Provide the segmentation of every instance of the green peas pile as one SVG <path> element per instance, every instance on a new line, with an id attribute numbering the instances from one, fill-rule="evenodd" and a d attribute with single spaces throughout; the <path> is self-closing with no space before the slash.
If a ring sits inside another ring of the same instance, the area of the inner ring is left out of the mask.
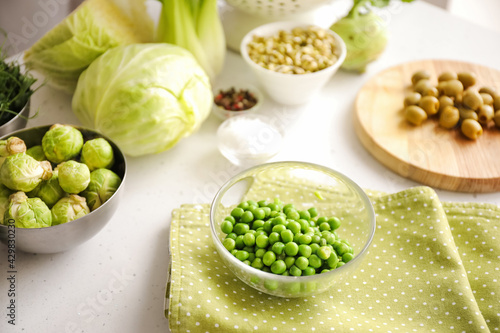
<path id="1" fill-rule="evenodd" d="M 277 197 L 273 202 L 248 200 L 240 203 L 224 220 L 221 225 L 221 230 L 226 236 L 222 242 L 224 247 L 239 260 L 248 265 L 260 270 L 286 276 L 305 276 L 323 273 L 339 267 L 350 261 L 354 257 L 353 250 L 348 241 L 340 239 L 336 231 L 341 226 L 341 221 L 336 217 L 319 217 L 316 208 L 312 207 L 306 210 L 297 210 L 293 204 L 283 204 Z"/>

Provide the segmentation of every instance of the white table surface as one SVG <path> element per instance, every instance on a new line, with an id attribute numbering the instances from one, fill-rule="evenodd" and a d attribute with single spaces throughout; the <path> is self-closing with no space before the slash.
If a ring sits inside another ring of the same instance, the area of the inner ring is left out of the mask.
<path id="1" fill-rule="evenodd" d="M 215 134 L 220 121 L 211 114 L 198 132 L 180 142 L 173 149 L 159 154 L 128 159 L 126 190 L 120 207 L 110 222 L 97 236 L 80 246 L 64 253 L 49 255 L 18 253 L 16 262 L 17 270 L 17 326 L 8 325 L 5 318 L 7 302 L 7 265 L 6 246 L 0 244 L 0 301 L 0 332 L 168 332 L 168 321 L 164 316 L 164 292 L 168 263 L 168 240 L 171 211 L 184 203 L 209 203 L 220 185 L 243 168 L 233 166 L 217 151 Z M 397 175 L 383 166 L 366 151 L 355 135 L 352 122 L 353 103 L 357 92 L 368 79 L 381 70 L 399 63 L 426 58 L 447 58 L 474 62 L 500 69 L 500 35 L 450 15 L 442 10 L 422 2 L 418 1 L 387 12 L 391 36 L 389 45 L 382 57 L 370 66 L 365 74 L 360 75 L 339 71 L 317 98 L 304 106 L 292 108 L 280 106 L 266 99 L 263 111 L 277 118 L 285 130 L 284 148 L 270 161 L 295 160 L 314 162 L 333 168 L 347 175 L 364 188 L 393 192 L 420 185 Z M 33 109 L 39 108 L 39 115 L 27 123 L 30 127 L 57 122 L 79 124 L 70 107 L 70 97 L 45 86 L 33 96 Z M 229 82 L 234 78 L 258 84 L 237 53 L 229 52 L 223 73 L 218 77 L 217 82 Z M 500 193 L 480 194 L 456 193 L 436 190 L 442 201 L 467 201 L 500 203 Z"/>

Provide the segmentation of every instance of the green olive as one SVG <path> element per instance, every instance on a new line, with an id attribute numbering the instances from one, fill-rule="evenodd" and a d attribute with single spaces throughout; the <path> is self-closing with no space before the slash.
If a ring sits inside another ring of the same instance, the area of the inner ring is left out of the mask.
<path id="1" fill-rule="evenodd" d="M 471 89 L 467 89 L 463 94 L 462 99 L 462 103 L 469 108 L 473 110 L 478 110 L 478 109 L 482 104 L 483 106 L 483 100 L 480 94 L 475 90 Z"/>
<path id="2" fill-rule="evenodd" d="M 443 94 L 447 96 L 456 98 L 460 97 L 464 90 L 463 84 L 458 80 L 448 80 L 450 81 L 445 81 L 440 83 L 441 86 L 442 84 Z"/>
<path id="3" fill-rule="evenodd" d="M 441 96 L 439 99 L 439 106 L 440 104 L 439 112 L 442 112 L 446 106 L 454 106 L 454 101 L 448 96 Z"/>
<path id="4" fill-rule="evenodd" d="M 500 110 L 497 110 L 494 115 L 494 118 L 493 119 L 495 124 L 499 129 L 500 127 Z"/>
<path id="5" fill-rule="evenodd" d="M 432 89 L 434 87 L 429 79 L 420 79 L 414 86 L 414 90 L 422 95 L 424 95 L 424 91 L 425 92 Z"/>
<path id="6" fill-rule="evenodd" d="M 484 104 L 488 105 L 493 106 L 493 102 L 494 102 L 492 95 L 482 92 L 484 93 L 480 93 L 480 95 L 483 101 L 483 105 Z"/>
<path id="7" fill-rule="evenodd" d="M 493 96 L 497 93 L 495 89 L 496 88 L 486 86 L 479 88 L 479 93 L 485 93 L 490 95 Z"/>
<path id="8" fill-rule="evenodd" d="M 432 96 L 425 96 L 420 99 L 419 106 L 426 112 L 428 116 L 434 115 L 434 114 L 438 113 L 439 107 L 439 101 L 436 97 Z"/>
<path id="9" fill-rule="evenodd" d="M 480 125 L 478 121 L 471 119 L 467 119 L 462 122 L 461 126 L 461 130 L 464 135 L 468 138 L 474 140 L 481 136 L 483 132 L 482 126 Z"/>
<path id="10" fill-rule="evenodd" d="M 422 92 L 422 96 L 430 96 L 439 97 L 439 92 L 437 88 L 435 87 L 429 87 L 431 88 L 426 89 Z"/>
<path id="11" fill-rule="evenodd" d="M 411 80 L 413 85 L 416 85 L 416 83 L 423 79 L 430 79 L 430 75 L 427 71 L 423 70 L 419 70 L 413 74 Z"/>
<path id="12" fill-rule="evenodd" d="M 448 106 L 444 108 L 444 109 L 440 114 L 439 120 L 439 124 L 440 126 L 445 128 L 450 129 L 456 126 L 460 120 L 460 116 L 459 111 L 456 107 L 452 106 Z"/>
<path id="13" fill-rule="evenodd" d="M 477 77 L 475 73 L 469 72 L 461 72 L 457 74 L 458 80 L 463 83 L 464 89 L 466 89 L 476 84 L 477 80 Z"/>
<path id="14" fill-rule="evenodd" d="M 493 106 L 494 110 L 500 110 L 500 94 L 496 94 L 492 95 L 494 102 L 493 101 Z"/>
<path id="15" fill-rule="evenodd" d="M 427 113 L 421 108 L 415 105 L 410 105 L 404 109 L 404 113 L 405 117 L 408 121 L 414 125 L 421 125 L 427 118 Z"/>
<path id="16" fill-rule="evenodd" d="M 455 72 L 447 71 L 446 71 L 442 73 L 438 76 L 438 82 L 448 81 L 451 80 L 455 80 L 459 78 Z"/>
<path id="17" fill-rule="evenodd" d="M 416 92 L 409 92 L 405 97 L 404 102 L 404 106 L 406 107 L 410 105 L 418 105 L 419 102 L 421 98 L 421 94 L 420 94 Z"/>
<path id="18" fill-rule="evenodd" d="M 461 120 L 470 119 L 478 120 L 479 119 L 477 113 L 473 110 L 463 106 L 459 106 L 461 107 L 458 107 L 460 115 L 460 118 Z"/>
<path id="19" fill-rule="evenodd" d="M 493 118 L 494 116 L 494 112 L 493 108 L 489 105 L 482 105 L 478 110 L 477 114 L 478 116 L 478 122 L 483 125 L 487 125 Z"/>

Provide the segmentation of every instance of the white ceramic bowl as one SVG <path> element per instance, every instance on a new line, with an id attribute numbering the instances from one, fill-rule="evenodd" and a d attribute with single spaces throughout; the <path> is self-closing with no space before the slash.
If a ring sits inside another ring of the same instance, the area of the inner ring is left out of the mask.
<path id="1" fill-rule="evenodd" d="M 268 95 L 277 102 L 286 105 L 298 105 L 308 102 L 331 78 L 337 71 L 344 61 L 346 56 L 346 46 L 341 37 L 334 32 L 328 29 L 327 30 L 335 39 L 339 51 L 337 62 L 326 68 L 312 73 L 302 74 L 285 74 L 269 70 L 259 65 L 250 59 L 247 50 L 247 44 L 252 41 L 254 35 L 267 37 L 275 35 L 281 30 L 290 31 L 296 27 L 306 27 L 312 25 L 306 23 L 288 22 L 276 22 L 263 25 L 256 28 L 248 32 L 244 37 L 240 45 L 240 50 L 242 57 L 255 74 Z"/>
<path id="2" fill-rule="evenodd" d="M 333 0 L 283 0 L 277 1 L 239 0 L 226 0 L 227 3 L 233 7 L 237 8 L 242 11 L 249 14 L 267 17 L 284 17 L 299 13 L 303 13 L 307 11 L 312 10 L 320 6 L 330 2 Z"/>

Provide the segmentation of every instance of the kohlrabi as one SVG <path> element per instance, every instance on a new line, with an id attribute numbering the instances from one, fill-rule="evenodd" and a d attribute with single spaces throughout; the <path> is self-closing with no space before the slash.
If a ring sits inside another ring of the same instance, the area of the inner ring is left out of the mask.
<path id="1" fill-rule="evenodd" d="M 347 54 L 344 62 L 341 67 L 344 69 L 362 73 L 366 70 L 366 66 L 378 58 L 385 49 L 388 41 L 387 24 L 383 19 L 372 10 L 373 7 L 387 7 L 391 2 L 391 0 L 354 0 L 353 6 L 347 15 L 333 24 L 330 29 L 337 33 L 345 42 L 347 49 Z M 411 2 L 414 0 L 400 0 L 403 2 Z"/>

